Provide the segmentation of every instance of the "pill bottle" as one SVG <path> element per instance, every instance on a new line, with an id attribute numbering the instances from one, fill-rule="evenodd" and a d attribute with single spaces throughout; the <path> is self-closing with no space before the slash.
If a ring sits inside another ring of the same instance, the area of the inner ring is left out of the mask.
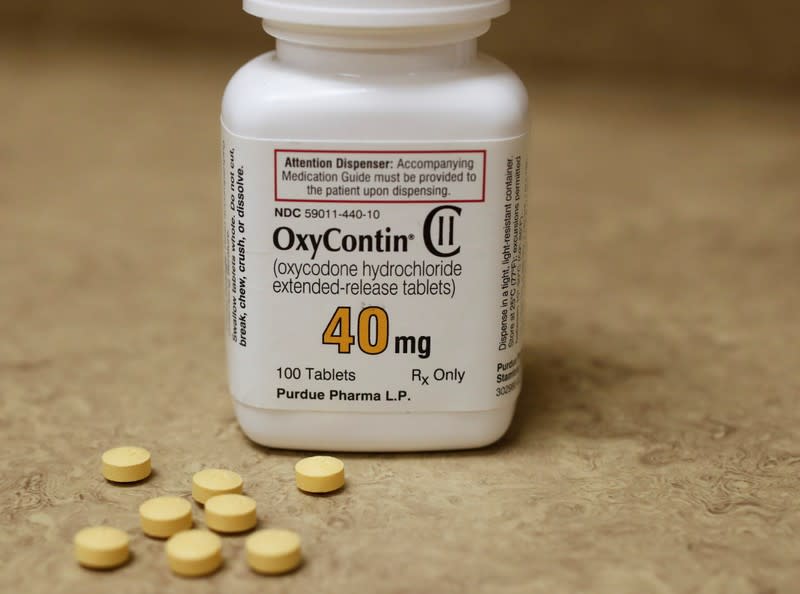
<path id="1" fill-rule="evenodd" d="M 222 104 L 222 173 L 229 386 L 238 420 L 246 436 L 265 446 L 323 451 L 400 451 L 475 448 L 498 441 L 511 422 L 522 379 L 520 355 L 525 241 L 528 99 L 520 78 L 500 62 L 477 51 L 477 40 L 510 6 L 508 0 L 244 0 L 245 11 L 262 19 L 265 31 L 276 38 L 276 48 L 239 68 L 226 87 Z"/>

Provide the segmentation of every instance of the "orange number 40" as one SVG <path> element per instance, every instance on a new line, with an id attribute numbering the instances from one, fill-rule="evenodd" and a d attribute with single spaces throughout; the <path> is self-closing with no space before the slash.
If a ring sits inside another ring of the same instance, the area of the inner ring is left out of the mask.
<path id="1" fill-rule="evenodd" d="M 385 351 L 388 345 L 389 335 L 389 320 L 387 312 L 379 307 L 372 306 L 362 309 L 358 316 L 357 329 L 358 348 L 365 354 L 376 355 Z M 338 307 L 331 318 L 322 335 L 322 344 L 337 346 L 339 354 L 349 354 L 356 340 L 352 333 L 350 307 Z"/>

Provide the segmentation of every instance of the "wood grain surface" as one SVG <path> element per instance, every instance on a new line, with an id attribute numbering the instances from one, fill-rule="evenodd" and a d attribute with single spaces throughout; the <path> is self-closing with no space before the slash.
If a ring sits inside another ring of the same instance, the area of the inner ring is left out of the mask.
<path id="1" fill-rule="evenodd" d="M 299 452 L 270 451 L 250 443 L 238 430 L 224 384 L 217 118 L 220 91 L 239 58 L 170 48 L 97 47 L 39 39 L 34 44 L 3 44 L 0 65 L 0 169 L 0 593 L 308 592 L 407 593 L 789 594 L 800 591 L 800 115 L 797 98 L 586 79 L 530 79 L 535 111 L 524 393 L 511 432 L 495 446 L 480 451 L 406 455 L 345 455 L 349 486 L 334 497 L 308 497 L 294 489 L 292 469 Z M 210 579 L 184 580 L 168 573 L 162 544 L 138 531 L 137 507 L 145 498 L 162 494 L 189 496 L 191 474 L 205 466 L 226 466 L 245 476 L 247 493 L 259 501 L 262 526 L 296 529 L 303 537 L 307 562 L 299 572 L 280 578 L 256 577 L 245 568 L 242 537 L 224 538 L 225 567 Z M 85 525 L 105 523 L 131 533 L 133 561 L 116 572 L 91 572 L 75 565 L 70 540 Z M 104 482 L 98 469 L 102 450 L 124 443 L 150 448 L 156 472 L 143 484 L 120 487 Z"/>

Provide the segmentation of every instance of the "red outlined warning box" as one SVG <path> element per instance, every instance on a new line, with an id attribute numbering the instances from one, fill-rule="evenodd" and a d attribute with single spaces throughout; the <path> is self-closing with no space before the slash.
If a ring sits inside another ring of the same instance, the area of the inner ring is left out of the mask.
<path id="1" fill-rule="evenodd" d="M 454 203 L 485 202 L 487 150 L 419 150 L 407 151 L 274 149 L 274 198 L 278 202 L 335 203 Z"/>

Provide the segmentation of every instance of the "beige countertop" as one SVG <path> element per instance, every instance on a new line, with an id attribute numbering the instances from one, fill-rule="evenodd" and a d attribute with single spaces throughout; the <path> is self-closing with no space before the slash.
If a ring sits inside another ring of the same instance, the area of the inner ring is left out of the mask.
<path id="1" fill-rule="evenodd" d="M 535 110 L 524 391 L 512 430 L 499 444 L 481 451 L 406 455 L 344 455 L 350 480 L 345 492 L 320 499 L 294 490 L 292 467 L 299 453 L 267 450 L 248 442 L 237 427 L 224 383 L 217 155 L 219 94 L 237 59 L 204 53 L 42 43 L 3 46 L 0 79 L 3 132 L 0 138 L 0 485 L 0 591 L 57 593 L 264 592 L 447 593 L 796 593 L 800 572 L 800 115 L 796 97 L 571 77 L 530 79 Z M 189 494 L 191 473 L 209 464 L 233 468 L 243 474 L 269 525 L 296 529 L 304 539 L 308 564 L 293 575 L 269 580 L 251 575 L 241 557 L 243 537 L 225 538 L 226 567 L 209 579 L 188 581 L 167 572 L 162 543 L 144 538 L 137 529 L 139 502 L 157 494 Z M 81 526 L 111 523 L 132 533 L 133 562 L 114 573 L 93 573 L 72 562 L 71 538 Z M 144 484 L 118 488 L 103 481 L 98 470 L 101 450 L 125 442 L 151 449 L 156 473 Z"/>

